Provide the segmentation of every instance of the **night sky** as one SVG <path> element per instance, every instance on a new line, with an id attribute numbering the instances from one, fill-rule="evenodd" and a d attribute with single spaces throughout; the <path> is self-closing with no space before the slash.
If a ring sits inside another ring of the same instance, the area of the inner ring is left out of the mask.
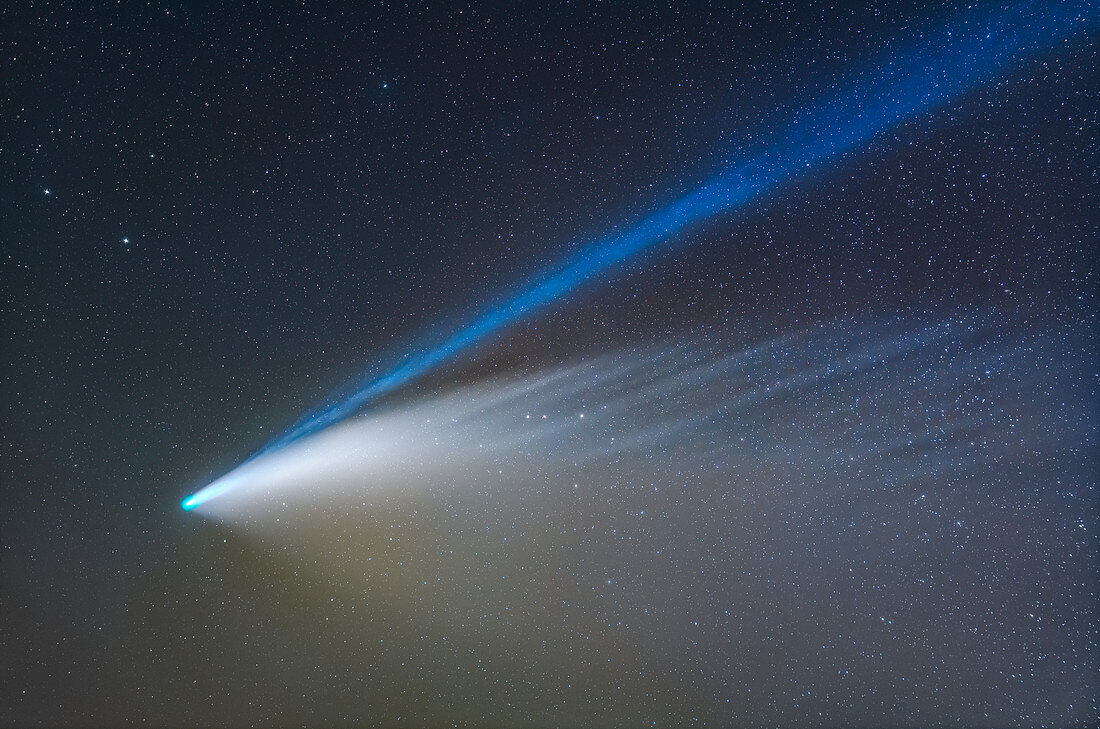
<path id="1" fill-rule="evenodd" d="M 1093 1 L 1010 3 L 863 3 L 376 5 L 13 2 L 0 10 L 0 363 L 0 726 L 1094 726 L 1100 723 L 1100 631 L 1097 626 L 1100 204 L 1100 11 Z M 683 209 L 702 192 L 723 199 L 630 255 L 609 261 L 608 247 Z M 224 476 L 235 489 L 190 511 L 180 502 Z M 992 50 L 1007 28 L 1035 32 L 1008 53 Z M 762 179 L 733 204 L 730 183 Z M 551 290 L 537 306 L 519 306 L 527 292 Z M 537 288 L 582 268 L 573 285 Z M 312 420 L 346 406 L 353 417 Z"/>

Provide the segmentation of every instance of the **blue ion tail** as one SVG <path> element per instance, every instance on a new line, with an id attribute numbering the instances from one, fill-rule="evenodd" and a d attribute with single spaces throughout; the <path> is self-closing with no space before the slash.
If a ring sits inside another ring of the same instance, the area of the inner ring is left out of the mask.
<path id="1" fill-rule="evenodd" d="M 458 330 L 434 348 L 414 353 L 394 369 L 368 380 L 350 395 L 342 395 L 306 414 L 286 432 L 253 457 L 260 457 L 342 420 L 375 399 L 415 379 L 506 328 L 572 293 L 595 277 L 670 242 L 688 228 L 718 214 L 729 214 L 763 197 L 788 182 L 815 171 L 844 154 L 851 153 L 903 122 L 926 114 L 1038 54 L 1048 52 L 1076 37 L 1097 30 L 1100 2 L 1022 2 L 998 11 L 972 9 L 905 50 L 888 54 L 833 95 L 806 106 L 769 148 L 729 169 L 630 228 L 580 246 L 579 252 L 545 275 L 534 280 Z M 232 488 L 230 480 L 222 478 L 182 501 L 182 508 L 189 511 Z"/>

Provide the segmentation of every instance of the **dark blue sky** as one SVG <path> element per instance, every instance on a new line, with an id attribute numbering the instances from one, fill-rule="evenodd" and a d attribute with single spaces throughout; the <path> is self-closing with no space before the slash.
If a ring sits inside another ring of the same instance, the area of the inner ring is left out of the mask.
<path id="1" fill-rule="evenodd" d="M 738 161 L 773 147 L 805 106 L 957 18 L 992 13 L 988 4 L 755 3 L 633 7 L 192 5 L 118 6 L 17 3 L 3 10 L 5 66 L 0 133 L 0 278 L 3 384 L 0 400 L 0 725 L 280 725 L 295 724 L 642 725 L 1088 725 L 1095 722 L 1096 458 L 1097 95 L 1100 91 L 1095 31 L 1067 43 L 803 176 L 767 199 L 689 229 L 673 251 L 606 276 L 383 399 L 391 409 L 493 377 L 525 374 L 661 342 L 692 342 L 723 353 L 838 329 L 870 348 L 946 322 L 964 322 L 940 365 L 929 353 L 896 362 L 889 403 L 865 407 L 879 373 L 859 374 L 798 407 L 762 405 L 746 419 L 768 436 L 700 475 L 678 449 L 727 442 L 712 425 L 643 460 L 540 473 L 538 494 L 442 503 L 417 494 L 370 512 L 299 514 L 299 524 L 330 522 L 307 542 L 254 540 L 231 525 L 180 511 L 178 501 L 266 445 L 319 403 L 435 343 L 590 242 L 658 212 Z M 794 439 L 826 449 L 818 424 L 833 409 L 875 419 L 882 436 L 837 442 L 855 455 L 920 426 L 943 431 L 897 462 L 878 450 L 873 478 L 832 471 L 837 452 L 777 457 Z M 958 377 L 946 428 L 917 394 Z M 597 597 L 589 587 L 612 565 L 631 588 Z M 523 568 L 539 575 L 522 588 L 487 581 Z M 937 513 L 912 511 L 913 499 L 928 491 L 943 499 Z M 1004 375 L 989 381 L 958 376 L 961 361 Z M 695 486 L 691 496 L 650 496 L 652 486 Z M 580 473 L 590 477 L 580 506 L 569 500 Z M 752 530 L 732 504 L 752 497 Z M 869 520 L 894 531 L 860 542 Z M 611 539 L 630 523 L 639 529 L 630 544 Z M 1031 4 L 1036 23 L 1061 4 Z M 637 543 L 677 555 L 660 564 Z M 857 580 L 826 581 L 862 563 Z M 413 574 L 439 585 L 415 594 Z M 385 539 L 405 528 L 400 549 Z"/>

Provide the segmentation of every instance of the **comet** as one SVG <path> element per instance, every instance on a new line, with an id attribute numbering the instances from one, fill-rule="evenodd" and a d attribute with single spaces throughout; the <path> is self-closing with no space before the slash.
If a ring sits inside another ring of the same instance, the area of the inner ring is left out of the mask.
<path id="1" fill-rule="evenodd" d="M 338 393 L 307 413 L 245 463 L 268 456 L 340 422 L 382 396 L 397 389 L 592 283 L 597 276 L 617 271 L 643 255 L 670 248 L 691 229 L 717 216 L 727 216 L 766 199 L 792 182 L 820 172 L 843 157 L 868 149 L 888 132 L 909 121 L 921 119 L 1042 54 L 1097 30 L 1100 8 L 1096 2 L 1047 2 L 1022 2 L 1001 9 L 971 9 L 898 50 L 885 51 L 856 71 L 833 92 L 808 104 L 773 136 L 774 142 L 719 172 L 710 180 L 634 224 L 576 247 L 577 253 L 502 298 L 433 347 L 411 353 L 388 371 L 365 378 L 349 393 Z M 189 511 L 234 489 L 232 473 L 187 497 L 180 506 Z"/>

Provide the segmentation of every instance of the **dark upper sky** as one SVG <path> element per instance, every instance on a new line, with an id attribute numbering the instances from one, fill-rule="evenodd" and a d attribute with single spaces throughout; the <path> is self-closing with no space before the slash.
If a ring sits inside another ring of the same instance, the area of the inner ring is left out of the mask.
<path id="1" fill-rule="evenodd" d="M 662 207 L 750 151 L 766 147 L 799 109 L 895 48 L 967 10 L 961 3 L 800 3 L 393 7 L 388 6 L 16 3 L 4 8 L 0 200 L 3 389 L 0 395 L 0 725 L 442 725 L 725 724 L 1089 725 L 1096 715 L 1096 315 L 1100 78 L 1095 37 L 1080 37 L 735 213 L 696 227 L 667 251 L 602 280 L 398 393 L 395 405 L 506 373 L 530 373 L 651 343 L 695 341 L 725 353 L 827 327 L 872 347 L 912 337 L 930 322 L 959 321 L 967 332 L 948 359 L 901 360 L 899 389 L 933 381 L 962 387 L 943 439 L 855 479 L 814 466 L 824 441 L 777 471 L 759 450 L 746 476 L 723 457 L 702 477 L 695 457 L 654 470 L 642 462 L 589 464 L 592 509 L 565 518 L 553 493 L 576 474 L 545 473 L 535 502 L 442 505 L 418 494 L 366 515 L 341 510 L 332 527 L 297 535 L 298 553 L 177 508 L 181 498 L 241 462 L 327 395 L 437 339 L 579 245 Z M 638 527 L 638 541 L 681 550 L 672 567 L 573 530 L 581 515 L 598 531 L 621 529 L 627 510 L 662 514 Z M 786 424 L 814 438 L 814 402 L 746 415 L 781 450 Z M 606 558 L 637 588 L 598 606 L 584 586 Z M 694 484 L 700 500 L 603 493 L 595 483 Z M 488 572 L 538 566 L 541 581 L 521 592 L 473 585 Z M 859 417 L 877 379 L 856 373 L 848 386 L 822 391 Z M 895 532 L 900 545 L 932 542 L 909 552 L 887 539 L 861 544 L 850 509 Z M 729 530 L 732 494 L 754 494 L 756 533 Z M 397 577 L 411 563 L 440 584 L 414 600 Z M 932 490 L 954 509 L 922 519 L 901 506 Z M 527 517 L 523 546 L 490 549 L 480 541 Z M 400 524 L 411 530 L 402 554 L 386 554 L 380 535 Z M 1005 377 L 980 387 L 959 374 L 962 361 Z M 912 406 L 902 393 L 881 427 L 911 422 Z M 402 569 L 366 566 L 346 555 L 369 549 Z M 678 438 L 724 444 L 715 423 Z M 862 559 L 865 572 L 838 597 L 837 580 Z M 433 562 L 441 543 L 468 556 L 463 564 Z M 385 597 L 353 586 L 355 573 L 388 586 Z M 907 629 L 891 639 L 879 633 L 888 615 Z M 636 617 L 645 598 L 661 620 Z"/>

